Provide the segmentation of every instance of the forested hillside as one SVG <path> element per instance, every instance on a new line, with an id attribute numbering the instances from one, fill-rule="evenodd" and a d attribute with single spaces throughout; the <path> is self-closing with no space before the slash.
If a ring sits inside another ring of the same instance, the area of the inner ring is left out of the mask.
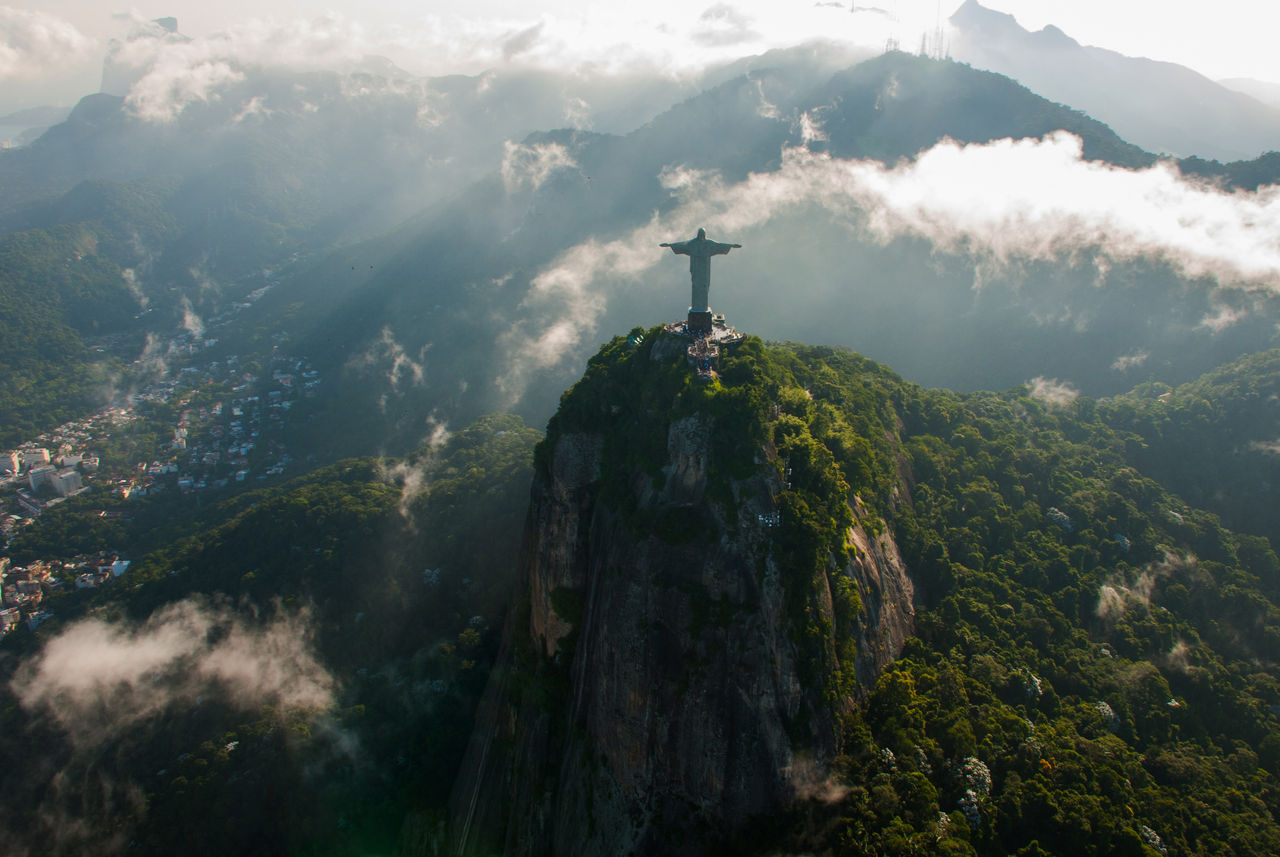
<path id="1" fill-rule="evenodd" d="M 209 507 L 166 498 L 129 506 L 126 519 L 106 522 L 74 500 L 49 513 L 13 547 L 20 557 L 47 533 L 57 534 L 34 555 L 51 557 L 50 548 L 112 550 L 135 560 L 128 576 L 111 586 L 52 595 L 53 620 L 6 638 L 0 656 L 4 755 L 18 762 L 0 774 L 4 792 L 14 798 L 0 813 L 0 834 L 8 849 L 70 854 L 120 849 L 142 853 L 347 854 L 390 850 L 408 816 L 443 804 L 496 643 L 524 516 L 535 433 L 515 418 L 491 416 L 402 461 L 354 460 L 326 467 L 278 487 L 246 492 Z M 148 650 L 146 675 L 137 673 L 131 659 Z"/>
<path id="2" fill-rule="evenodd" d="M 824 759 L 817 716 L 796 718 L 792 749 L 817 766 L 818 780 L 797 788 L 799 802 L 757 819 L 723 842 L 735 853 L 903 854 L 929 850 L 958 854 L 1267 854 L 1280 845 L 1273 781 L 1280 768 L 1280 685 L 1274 674 L 1280 647 L 1280 563 L 1267 540 L 1233 533 L 1129 463 L 1130 434 L 1110 428 L 1094 400 L 1050 401 L 1027 390 L 962 395 L 916 387 L 851 352 L 801 346 L 766 348 L 750 340 L 722 360 L 720 380 L 705 384 L 659 355 L 652 329 L 606 345 L 562 404 L 541 455 L 559 438 L 604 436 L 598 496 L 612 511 L 591 513 L 596 522 L 619 514 L 635 538 L 673 545 L 723 545 L 745 500 L 731 482 L 760 467 L 785 469 L 773 553 L 788 594 L 781 605 L 811 691 L 819 687 L 841 723 L 841 755 Z M 838 571 L 858 550 L 846 532 L 851 523 L 871 527 L 883 513 L 917 588 L 916 634 L 874 684 L 855 690 L 847 674 L 858 645 L 846 636 L 858 599 L 843 614 Z M 690 522 L 651 499 L 667 477 L 659 440 L 642 431 L 648 421 L 712 421 L 704 491 L 725 510 Z M 572 632 L 556 665 L 526 651 L 516 672 L 539 675 L 552 708 L 576 723 L 583 641 L 606 630 L 585 627 L 582 610 L 566 611 Z M 733 646 L 733 628 L 756 608 L 728 597 L 713 604 L 711 636 L 694 620 L 687 633 Z M 643 845 L 717 842 L 719 821 L 668 821 Z M 596 760 L 619 783 L 639 775 L 602 746 Z M 576 836 L 551 823 L 556 843 Z M 568 760 L 561 776 L 579 777 Z"/>
<path id="3" fill-rule="evenodd" d="M 1217 512 L 1231 527 L 1268 537 L 1273 545 L 1280 544 L 1280 521 L 1272 501 L 1276 486 L 1280 484 L 1280 351 L 1272 350 L 1255 353 L 1219 368 L 1194 381 L 1175 388 L 1159 384 L 1147 384 L 1126 395 L 1100 403 L 1099 411 L 1110 426 L 1135 436 L 1126 440 L 1126 456 L 1133 464 L 1172 489 L 1190 503 Z"/>
<path id="4" fill-rule="evenodd" d="M 1267 853 L 1278 845 L 1272 782 L 1280 767 L 1280 686 L 1273 673 L 1280 642 L 1280 564 L 1266 539 L 1235 534 L 1172 487 L 1197 465 L 1114 424 L 1130 400 L 1049 402 L 1026 389 L 966 395 L 923 389 L 850 352 L 802 346 L 765 347 L 752 338 L 722 361 L 720 380 L 706 387 L 680 366 L 646 368 L 655 330 L 607 346 L 566 401 L 550 432 L 600 430 L 642 469 L 656 442 L 612 408 L 660 382 L 690 414 L 706 409 L 720 420 L 711 446 L 729 478 L 753 444 L 771 444 L 790 468 L 775 556 L 791 580 L 786 608 L 802 650 L 815 630 L 807 617 L 813 571 L 854 555 L 842 528 L 883 515 L 916 586 L 916 635 L 875 684 L 856 688 L 838 664 L 858 651 L 851 639 L 811 661 L 831 701 L 852 693 L 860 704 L 839 707 L 841 756 L 820 761 L 821 787 L 740 832 L 743 854 L 786 849 L 882 854 L 938 847 L 949 853 L 1182 853 Z M 199 506 L 147 500 L 122 520 L 90 524 L 80 500 L 50 512 L 14 545 L 16 553 L 52 532 L 71 549 L 120 550 L 136 563 L 121 586 L 59 595 L 57 620 L 5 640 L 7 752 L 7 830 L 42 850 L 69 853 L 112 834 L 150 854 L 197 842 L 210 851 L 345 853 L 359 846 L 413 849 L 444 836 L 442 810 L 487 672 L 515 569 L 535 434 L 511 418 L 489 418 L 398 463 L 344 462 L 286 484 Z M 244 639 L 287 659 L 275 690 L 209 666 Z M 1266 354 L 1175 395 L 1231 411 L 1266 366 Z M 158 659 L 149 678 L 116 671 L 111 653 L 124 644 L 165 647 L 166 630 L 204 643 Z M 697 545 L 708 523 L 635 511 L 629 519 L 636 538 Z M 106 646 L 97 684 L 79 684 L 62 664 L 91 638 Z M 81 819 L 80 834 L 65 838 L 67 818 Z M 17 807 L 39 807 L 39 825 Z"/>

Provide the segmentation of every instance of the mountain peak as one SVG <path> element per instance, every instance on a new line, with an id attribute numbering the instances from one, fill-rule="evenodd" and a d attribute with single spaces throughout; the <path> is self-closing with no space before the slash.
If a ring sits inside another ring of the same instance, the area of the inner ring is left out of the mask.
<path id="1" fill-rule="evenodd" d="M 976 0 L 967 0 L 949 19 L 950 23 L 959 30 L 990 38 L 1015 38 L 1031 40 L 1040 47 L 1067 48 L 1077 48 L 1081 46 L 1057 26 L 1050 24 L 1035 33 L 1020 25 L 1013 14 L 996 11 L 983 6 Z"/>
<path id="2" fill-rule="evenodd" d="M 1025 29 L 1019 25 L 1012 14 L 1000 12 L 983 6 L 976 0 L 966 0 L 949 19 L 952 25 L 963 30 L 986 31 L 997 33 L 1016 31 L 1026 33 Z"/>
<path id="3" fill-rule="evenodd" d="M 1274 147 L 1280 128 L 1280 114 L 1238 97 L 1235 93 L 1180 65 L 1127 56 L 1105 48 L 1082 45 L 1051 24 L 1034 33 L 1021 26 L 1012 15 L 988 9 L 975 0 L 967 0 L 949 19 L 956 31 L 951 42 L 951 57 L 971 66 L 1007 75 L 1048 99 L 1071 106 L 1111 126 L 1124 139 L 1150 151 L 1231 161 L 1250 159 Z"/>
<path id="4" fill-rule="evenodd" d="M 1032 35 L 1041 45 L 1058 48 L 1079 48 L 1080 44 L 1059 28 L 1051 24 Z"/>
<path id="5" fill-rule="evenodd" d="M 752 819 L 775 814 L 803 791 L 801 770 L 826 772 L 843 751 L 842 719 L 901 650 L 914 625 L 914 587 L 885 522 L 868 508 L 888 499 L 858 468 L 871 460 L 840 445 L 855 436 L 852 422 L 813 403 L 806 363 L 749 337 L 723 357 L 720 378 L 693 381 L 682 338 L 638 328 L 600 349 L 583 379 L 566 394 L 538 452 L 517 605 L 511 610 L 509 658 L 493 674 L 523 676 L 521 689 L 495 681 L 480 716 L 453 800 L 459 854 L 490 853 L 504 842 L 553 842 L 547 853 L 701 854 L 722 845 Z M 843 377 L 872 428 L 863 444 L 887 444 L 895 423 L 881 420 L 893 383 L 880 367 L 846 353 L 831 353 L 830 362 L 855 371 Z M 897 478 L 885 464 L 881 489 Z M 545 853 L 522 843 L 518 854 Z"/>

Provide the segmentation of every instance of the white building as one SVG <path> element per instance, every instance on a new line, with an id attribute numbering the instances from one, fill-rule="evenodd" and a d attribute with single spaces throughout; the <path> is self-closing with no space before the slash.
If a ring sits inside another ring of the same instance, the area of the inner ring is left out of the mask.
<path id="1" fill-rule="evenodd" d="M 61 496 L 67 496 L 83 488 L 83 481 L 79 472 L 73 467 L 66 467 L 56 472 L 53 482 L 54 490 Z"/>
<path id="2" fill-rule="evenodd" d="M 50 456 L 47 448 L 28 448 L 21 451 L 23 465 L 29 468 L 49 464 L 50 460 Z"/>
<path id="3" fill-rule="evenodd" d="M 99 571 L 110 571 L 113 577 L 118 577 L 125 573 L 132 561 L 127 560 L 121 560 L 117 558 L 110 564 L 99 566 Z"/>
<path id="4" fill-rule="evenodd" d="M 58 473 L 56 468 L 46 463 L 32 468 L 28 472 L 28 482 L 32 491 L 37 492 L 47 486 L 51 488 Z"/>

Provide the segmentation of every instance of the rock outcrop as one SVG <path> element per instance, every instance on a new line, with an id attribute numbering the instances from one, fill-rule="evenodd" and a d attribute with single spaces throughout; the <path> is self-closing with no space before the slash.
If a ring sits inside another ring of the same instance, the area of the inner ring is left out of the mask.
<path id="1" fill-rule="evenodd" d="M 832 557 L 823 569 L 786 568 L 773 545 L 783 530 L 778 500 L 787 489 L 785 469 L 768 442 L 757 445 L 749 461 L 726 467 L 725 416 L 697 410 L 661 424 L 666 426 L 665 461 L 642 461 L 608 432 L 551 430 L 539 457 L 522 556 L 521 588 L 510 613 L 502 656 L 482 704 L 452 804 L 454 842 L 459 854 L 700 854 L 731 837 L 752 819 L 775 811 L 817 780 L 842 749 L 841 719 L 857 695 L 898 652 L 913 623 L 912 583 L 883 522 L 857 519 L 847 532 L 847 562 Z M 842 621 L 837 601 L 853 590 L 857 615 Z M 617 415 L 619 405 L 602 401 L 603 412 Z M 840 638 L 857 640 L 856 650 L 840 644 Z M 656 347 L 647 357 L 666 360 Z"/>

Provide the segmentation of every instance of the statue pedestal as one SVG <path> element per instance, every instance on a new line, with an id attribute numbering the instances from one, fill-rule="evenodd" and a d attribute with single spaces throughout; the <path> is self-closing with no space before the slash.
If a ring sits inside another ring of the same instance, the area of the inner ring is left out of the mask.
<path id="1" fill-rule="evenodd" d="M 709 311 L 694 311 L 690 310 L 688 314 L 687 321 L 688 327 L 692 330 L 710 331 L 713 326 L 713 314 Z"/>

